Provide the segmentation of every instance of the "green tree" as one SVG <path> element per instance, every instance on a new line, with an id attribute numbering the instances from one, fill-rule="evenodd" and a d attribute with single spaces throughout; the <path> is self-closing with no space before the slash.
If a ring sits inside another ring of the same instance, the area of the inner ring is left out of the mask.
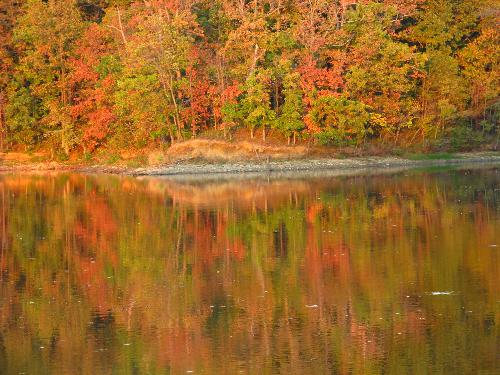
<path id="1" fill-rule="evenodd" d="M 433 0 L 425 2 L 415 17 L 415 25 L 407 31 L 407 39 L 416 45 L 422 53 L 424 61 L 422 65 L 422 77 L 418 94 L 421 110 L 420 130 L 423 138 L 427 133 L 436 135 L 461 112 L 466 109 L 467 101 L 466 83 L 460 69 L 458 55 L 476 35 L 479 29 L 479 23 L 485 0 L 467 0 L 462 1 L 440 0 Z"/>
<path id="2" fill-rule="evenodd" d="M 419 64 L 419 56 L 408 45 L 393 39 L 393 21 L 397 15 L 396 8 L 374 3 L 357 7 L 355 11 L 348 13 L 348 22 L 345 27 L 352 39 L 349 49 L 352 61 L 345 77 L 346 83 L 345 91 L 351 99 L 361 101 L 368 105 L 379 114 L 392 130 L 398 130 L 400 126 L 404 126 L 416 116 L 416 81 L 413 75 L 418 72 Z"/>
<path id="3" fill-rule="evenodd" d="M 358 144 L 365 138 L 370 119 L 370 115 L 367 106 L 360 102 L 351 100 L 344 97 L 325 96 L 318 99 L 314 102 L 313 107 L 309 115 L 309 121 L 311 121 L 316 131 L 316 136 L 321 144 L 330 145 L 335 145 Z"/>
<path id="4" fill-rule="evenodd" d="M 260 72 L 257 74 L 252 74 L 247 80 L 245 84 L 245 93 L 241 102 L 241 110 L 243 117 L 243 121 L 249 130 L 251 138 L 254 138 L 255 131 L 258 127 L 262 127 L 262 137 L 265 141 L 267 128 L 271 125 L 275 119 L 275 113 L 271 108 L 269 91 L 265 72 Z"/>
<path id="5" fill-rule="evenodd" d="M 176 129 L 174 122 L 173 113 L 163 92 L 157 74 L 153 71 L 142 70 L 141 72 L 132 71 L 125 69 L 122 76 L 117 80 L 117 88 L 115 94 L 115 110 L 118 117 L 117 127 L 114 131 L 115 135 L 114 139 L 116 148 L 130 147 L 140 147 L 145 145 L 149 139 L 160 131 L 165 130 L 175 140 L 174 133 Z M 147 102 L 147 107 L 143 104 Z"/>
<path id="6" fill-rule="evenodd" d="M 16 75 L 11 82 L 7 93 L 9 102 L 6 107 L 5 116 L 7 122 L 9 139 L 15 144 L 24 145 L 26 149 L 35 147 L 42 139 L 43 133 L 38 125 L 43 116 L 42 108 L 38 99 L 34 97 L 30 91 L 29 87 L 25 87 L 17 78 Z"/>
<path id="7" fill-rule="evenodd" d="M 284 91 L 283 89 L 284 102 L 279 116 L 276 121 L 276 127 L 287 137 L 289 145 L 291 142 L 291 138 L 293 135 L 293 143 L 296 144 L 297 135 L 306 127 L 303 120 L 305 109 L 302 97 L 303 96 L 302 91 L 300 88 L 300 77 L 298 73 L 291 73 L 286 75 L 284 81 Z"/>
<path id="8" fill-rule="evenodd" d="M 129 86 L 135 82 L 138 86 L 138 90 L 143 92 L 147 87 L 152 90 L 145 96 L 151 99 L 154 96 L 153 107 L 163 107 L 162 113 L 167 112 L 162 121 L 154 126 L 146 128 L 148 132 L 152 132 L 173 122 L 175 128 L 175 137 L 182 140 L 184 124 L 181 114 L 180 106 L 182 105 L 179 92 L 185 78 L 185 71 L 188 66 L 193 37 L 196 31 L 192 15 L 188 12 L 158 6 L 146 6 L 140 9 L 141 21 L 136 27 L 127 45 L 125 62 L 126 66 L 123 87 L 128 87 L 133 93 L 133 89 Z M 135 102 L 136 112 L 144 111 L 144 99 L 137 98 Z M 148 83 L 141 88 L 143 80 Z M 135 124 L 140 126 L 145 124 Z"/>

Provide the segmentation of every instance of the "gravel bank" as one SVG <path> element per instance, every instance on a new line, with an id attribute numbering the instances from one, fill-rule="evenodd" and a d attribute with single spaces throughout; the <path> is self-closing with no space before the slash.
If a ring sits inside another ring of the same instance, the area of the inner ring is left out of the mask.
<path id="1" fill-rule="evenodd" d="M 414 160 L 395 157 L 368 157 L 337 159 L 305 159 L 276 161 L 219 163 L 215 162 L 186 161 L 157 167 L 132 168 L 117 166 L 93 166 L 71 165 L 52 162 L 48 163 L 34 163 L 10 165 L 0 165 L 0 172 L 29 172 L 70 171 L 84 173 L 98 173 L 117 174 L 135 176 L 163 176 L 173 178 L 185 178 L 189 177 L 204 178 L 216 178 L 220 176 L 233 177 L 237 175 L 271 174 L 275 175 L 296 174 L 297 172 L 318 175 L 340 175 L 368 173 L 378 171 L 402 170 L 412 168 L 424 167 L 480 165 L 500 165 L 500 153 L 473 153 L 455 154 L 452 158 L 442 159 L 432 159 Z"/>
<path id="2" fill-rule="evenodd" d="M 473 154 L 458 154 L 449 159 L 415 160 L 393 157 L 380 157 L 333 159 L 310 159 L 283 161 L 258 162 L 218 163 L 181 163 L 172 165 L 150 168 L 140 168 L 127 171 L 126 174 L 141 176 L 195 176 L 214 175 L 280 173 L 295 172 L 311 172 L 331 174 L 350 174 L 354 172 L 390 169 L 403 169 L 421 167 L 488 164 L 489 165 L 500 164 L 500 153 L 475 153 Z"/>

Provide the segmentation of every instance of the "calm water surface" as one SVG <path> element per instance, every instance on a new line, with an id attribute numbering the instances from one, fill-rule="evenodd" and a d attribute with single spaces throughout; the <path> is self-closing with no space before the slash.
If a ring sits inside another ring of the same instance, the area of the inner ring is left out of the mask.
<path id="1" fill-rule="evenodd" d="M 203 183 L 70 174 L 46 175 L 0 175 L 0 374 L 466 374 L 500 374 L 500 169 L 452 171 L 418 171 L 386 176 L 282 180 L 254 179 Z"/>

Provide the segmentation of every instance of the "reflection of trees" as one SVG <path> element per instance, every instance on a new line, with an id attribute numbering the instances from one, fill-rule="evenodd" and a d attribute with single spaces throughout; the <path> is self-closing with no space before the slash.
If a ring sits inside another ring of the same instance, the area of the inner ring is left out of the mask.
<path id="1" fill-rule="evenodd" d="M 66 175 L 37 177 L 2 176 L 0 181 L 1 309 L 2 341 L 8 358 L 19 358 L 0 371 L 12 372 L 27 364 L 42 367 L 53 361 L 64 370 L 79 362 L 88 374 L 112 364 L 125 373 L 135 368 L 156 372 L 169 367 L 175 372 L 195 369 L 236 371 L 239 363 L 247 371 L 315 372 L 366 373 L 400 373 L 402 360 L 415 364 L 425 363 L 430 351 L 434 356 L 435 370 L 447 360 L 450 342 L 458 343 L 456 358 L 495 358 L 494 332 L 474 342 L 460 325 L 446 327 L 444 315 L 469 327 L 498 330 L 492 322 L 498 321 L 498 255 L 489 245 L 498 242 L 498 178 L 493 172 L 455 173 L 437 178 L 421 172 L 415 176 L 361 177 L 306 181 L 257 181 L 203 185 L 174 183 L 163 180 Z M 455 285 L 463 285 L 461 296 L 443 303 L 423 295 L 422 291 L 447 290 Z M 473 301 L 482 311 L 466 318 L 462 306 Z M 51 346 L 50 358 L 32 355 L 38 346 Z M 454 365 L 475 367 L 459 360 Z M 488 368 L 488 361 L 475 368 Z"/>

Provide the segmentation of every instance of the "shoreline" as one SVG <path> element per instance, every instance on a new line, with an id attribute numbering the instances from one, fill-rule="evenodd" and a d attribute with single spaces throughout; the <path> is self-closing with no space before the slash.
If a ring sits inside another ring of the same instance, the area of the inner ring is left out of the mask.
<path id="1" fill-rule="evenodd" d="M 401 170 L 425 167 L 436 167 L 478 165 L 491 165 L 500 164 L 500 153 L 495 152 L 458 153 L 446 158 L 429 158 L 425 155 L 420 155 L 421 159 L 412 159 L 401 157 L 361 157 L 337 159 L 333 158 L 307 158 L 288 160 L 280 160 L 267 162 L 251 161 L 225 162 L 204 161 L 178 162 L 174 164 L 137 168 L 118 166 L 94 165 L 74 165 L 54 162 L 38 163 L 21 163 L 9 165 L 0 164 L 0 173 L 58 172 L 69 172 L 93 174 L 111 174 L 129 176 L 146 176 L 179 178 L 192 176 L 201 178 L 222 176 L 231 177 L 239 175 L 280 174 L 293 174 L 307 172 L 317 174 L 337 175 L 388 170 L 394 169 Z"/>

